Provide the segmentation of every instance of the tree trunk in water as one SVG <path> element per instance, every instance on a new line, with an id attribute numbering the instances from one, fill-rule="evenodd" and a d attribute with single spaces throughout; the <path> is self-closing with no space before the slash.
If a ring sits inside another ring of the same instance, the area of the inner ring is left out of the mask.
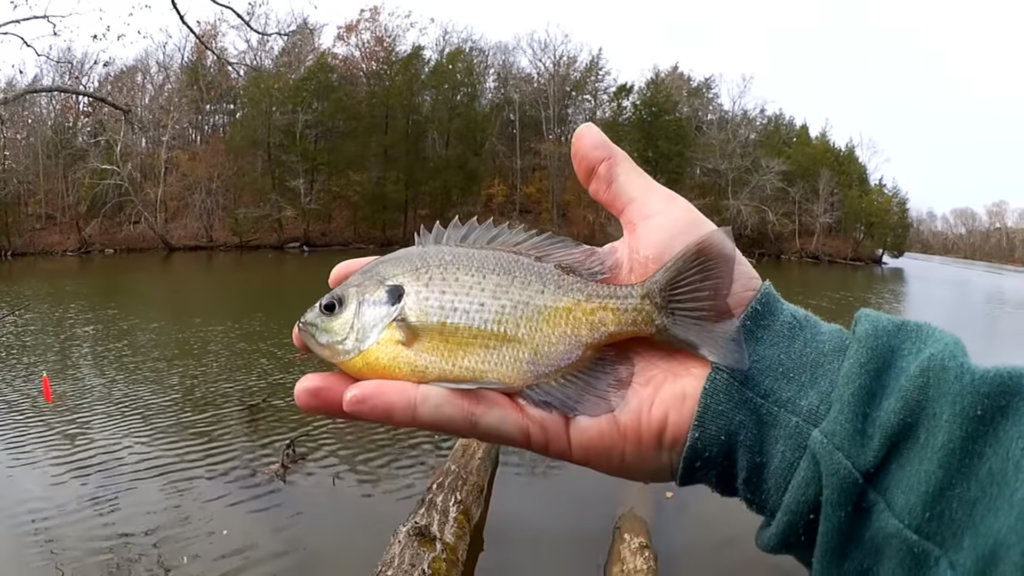
<path id="1" fill-rule="evenodd" d="M 6 250 L 13 252 L 14 250 L 13 240 L 12 238 L 13 236 L 11 228 L 9 209 L 6 205 L 4 208 L 4 226 L 6 245 Z"/>
<path id="2" fill-rule="evenodd" d="M 604 576 L 656 576 L 658 572 L 657 567 L 657 557 L 653 549 L 650 532 L 647 522 L 633 510 L 629 509 L 620 515 L 615 525 L 604 572 Z"/>
<path id="3" fill-rule="evenodd" d="M 75 221 L 75 226 L 79 244 L 78 251 L 85 251 L 88 247 L 88 240 L 82 228 L 80 223 L 80 219 L 76 218 Z"/>
<path id="4" fill-rule="evenodd" d="M 404 523 L 397 528 L 375 572 L 376 576 L 399 576 L 421 574 L 460 575 L 466 566 L 471 537 L 484 519 L 499 455 L 498 446 L 471 439 L 459 439 L 443 466 L 436 471 L 433 479 L 416 507 Z"/>
<path id="5" fill-rule="evenodd" d="M 143 217 L 147 226 L 168 252 L 172 252 L 177 250 L 177 246 L 170 240 L 168 236 L 161 231 L 156 225 L 152 218 L 147 215 Z"/>

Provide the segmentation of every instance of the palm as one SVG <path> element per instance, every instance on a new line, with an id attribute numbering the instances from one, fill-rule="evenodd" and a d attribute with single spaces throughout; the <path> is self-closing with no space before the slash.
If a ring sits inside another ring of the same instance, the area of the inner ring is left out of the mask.
<path id="1" fill-rule="evenodd" d="M 295 400 L 304 409 L 339 417 L 372 420 L 398 426 L 420 428 L 519 447 L 618 476 L 641 481 L 669 481 L 685 441 L 709 367 L 707 362 L 686 353 L 648 346 L 632 345 L 636 368 L 633 384 L 618 410 L 600 417 L 571 419 L 535 408 L 504 394 L 483 390 L 457 390 L 392 381 L 354 381 L 341 373 L 309 374 L 296 385 Z M 592 125 L 584 125 L 574 138 L 572 153 L 577 176 L 592 196 L 622 222 L 624 237 L 604 247 L 613 253 L 617 266 L 611 282 L 630 283 L 644 279 L 699 236 L 715 226 L 684 199 L 654 182 Z M 737 316 L 746 307 L 761 281 L 747 261 L 739 256 L 731 301 Z M 330 285 L 337 285 L 368 260 L 343 262 L 331 273 Z"/>

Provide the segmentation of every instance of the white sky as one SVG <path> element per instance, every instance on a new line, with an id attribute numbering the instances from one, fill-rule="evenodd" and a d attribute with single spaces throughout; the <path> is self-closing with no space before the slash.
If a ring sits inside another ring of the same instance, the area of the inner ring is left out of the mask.
<path id="1" fill-rule="evenodd" d="M 635 0 L 613 3 L 543 0 L 487 3 L 464 0 L 390 1 L 387 6 L 465 25 L 491 39 L 512 39 L 516 34 L 555 25 L 586 45 L 604 48 L 609 62 L 623 79 L 638 79 L 654 65 L 667 66 L 677 61 L 684 69 L 699 74 L 723 75 L 727 81 L 752 75 L 754 95 L 819 129 L 827 121 L 839 143 L 861 136 L 876 141 L 886 160 L 881 170 L 908 191 L 914 207 L 944 211 L 963 204 L 980 209 L 987 203 L 1004 198 L 1015 206 L 1024 206 L 1024 190 L 1015 167 L 1024 151 L 1018 135 L 1024 132 L 1024 79 L 1016 70 L 1024 51 L 1024 35 L 1017 32 L 1024 10 L 1013 3 L 982 0 L 961 3 L 900 0 L 774 0 L 678 0 L 662 2 Z M 333 25 L 351 17 L 370 2 L 326 2 L 270 0 L 277 10 L 315 6 L 310 12 L 321 21 Z M 135 16 L 134 24 L 147 28 L 174 24 L 169 0 L 150 0 L 153 10 Z M 191 19 L 209 16 L 212 7 L 206 0 L 178 0 Z M 71 0 L 51 0 L 52 11 L 74 4 Z M 3 42 L 0 62 L 14 45 Z M 123 25 L 124 20 L 117 16 L 109 21 Z M 83 38 L 88 26 L 78 29 Z M 240 9 L 244 0 L 233 0 Z M 106 10 L 121 9 L 113 3 Z"/>

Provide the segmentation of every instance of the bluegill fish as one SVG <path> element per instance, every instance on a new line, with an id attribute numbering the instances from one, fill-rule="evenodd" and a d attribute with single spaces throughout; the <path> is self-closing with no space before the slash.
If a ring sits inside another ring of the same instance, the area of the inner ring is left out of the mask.
<path id="1" fill-rule="evenodd" d="M 311 351 L 357 379 L 393 379 L 458 388 L 486 388 L 520 396 L 533 405 L 570 416 L 603 414 L 616 409 L 631 382 L 634 370 L 632 357 L 613 344 L 632 338 L 649 338 L 695 353 L 732 369 L 747 368 L 746 348 L 727 300 L 731 290 L 736 253 L 729 228 L 716 228 L 682 251 L 645 281 L 624 286 L 604 282 L 615 266 L 605 251 L 562 236 L 474 219 L 462 224 L 457 217 L 446 228 L 437 223 L 431 232 L 422 226 L 412 245 L 373 260 L 309 308 L 298 322 L 299 334 Z"/>

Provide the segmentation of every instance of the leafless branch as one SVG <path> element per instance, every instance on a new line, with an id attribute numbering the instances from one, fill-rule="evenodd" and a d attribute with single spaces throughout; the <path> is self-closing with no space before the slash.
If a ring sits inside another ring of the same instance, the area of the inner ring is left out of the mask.
<path id="1" fill-rule="evenodd" d="M 216 51 L 195 29 L 188 21 L 178 5 L 177 0 L 170 0 L 173 8 L 180 21 L 190 34 L 205 49 L 212 55 L 227 65 L 237 74 L 239 66 L 243 66 L 251 70 L 257 70 L 254 66 L 245 62 L 237 62 L 230 59 Z"/>
<path id="2" fill-rule="evenodd" d="M 68 18 L 74 14 L 51 14 L 45 13 L 43 14 L 35 14 L 0 22 L 0 29 L 10 26 L 13 26 L 35 21 L 43 21 L 50 24 L 53 33 L 56 34 L 57 32 L 56 24 L 53 20 Z"/>
<path id="3" fill-rule="evenodd" d="M 245 17 L 233 7 L 229 4 L 223 3 L 217 0 L 210 0 L 211 3 L 221 8 L 229 11 L 251 31 L 259 35 L 267 37 L 278 36 L 284 38 L 288 37 L 289 33 L 278 31 L 269 31 L 261 30 L 255 27 L 248 18 Z"/>
<path id="4" fill-rule="evenodd" d="M 66 60 L 61 60 L 39 51 L 36 47 L 23 36 L 19 34 L 12 32 L 0 30 L 0 36 L 6 36 L 14 38 L 21 42 L 23 46 L 33 52 L 38 58 L 47 60 L 53 63 L 63 65 L 71 65 L 72 63 Z"/>
<path id="5" fill-rule="evenodd" d="M 27 38 L 21 34 L 5 29 L 24 24 L 35 22 L 44 22 L 50 26 L 52 36 L 58 36 L 57 20 L 62 20 L 71 16 L 74 14 L 57 14 L 43 13 L 41 14 L 33 14 L 12 19 L 0 22 L 0 36 L 4 36 L 16 39 L 26 48 L 33 52 L 38 58 L 46 60 L 56 64 L 65 65 L 70 65 L 71 62 L 55 58 L 41 51 Z"/>
<path id="6" fill-rule="evenodd" d="M 0 106 L 4 106 L 19 100 L 28 96 L 41 94 L 56 93 L 78 96 L 88 98 L 101 103 L 120 112 L 125 116 L 129 116 L 132 112 L 130 108 L 107 97 L 92 91 L 61 85 L 45 85 L 24 88 L 4 95 L 0 95 Z"/>

